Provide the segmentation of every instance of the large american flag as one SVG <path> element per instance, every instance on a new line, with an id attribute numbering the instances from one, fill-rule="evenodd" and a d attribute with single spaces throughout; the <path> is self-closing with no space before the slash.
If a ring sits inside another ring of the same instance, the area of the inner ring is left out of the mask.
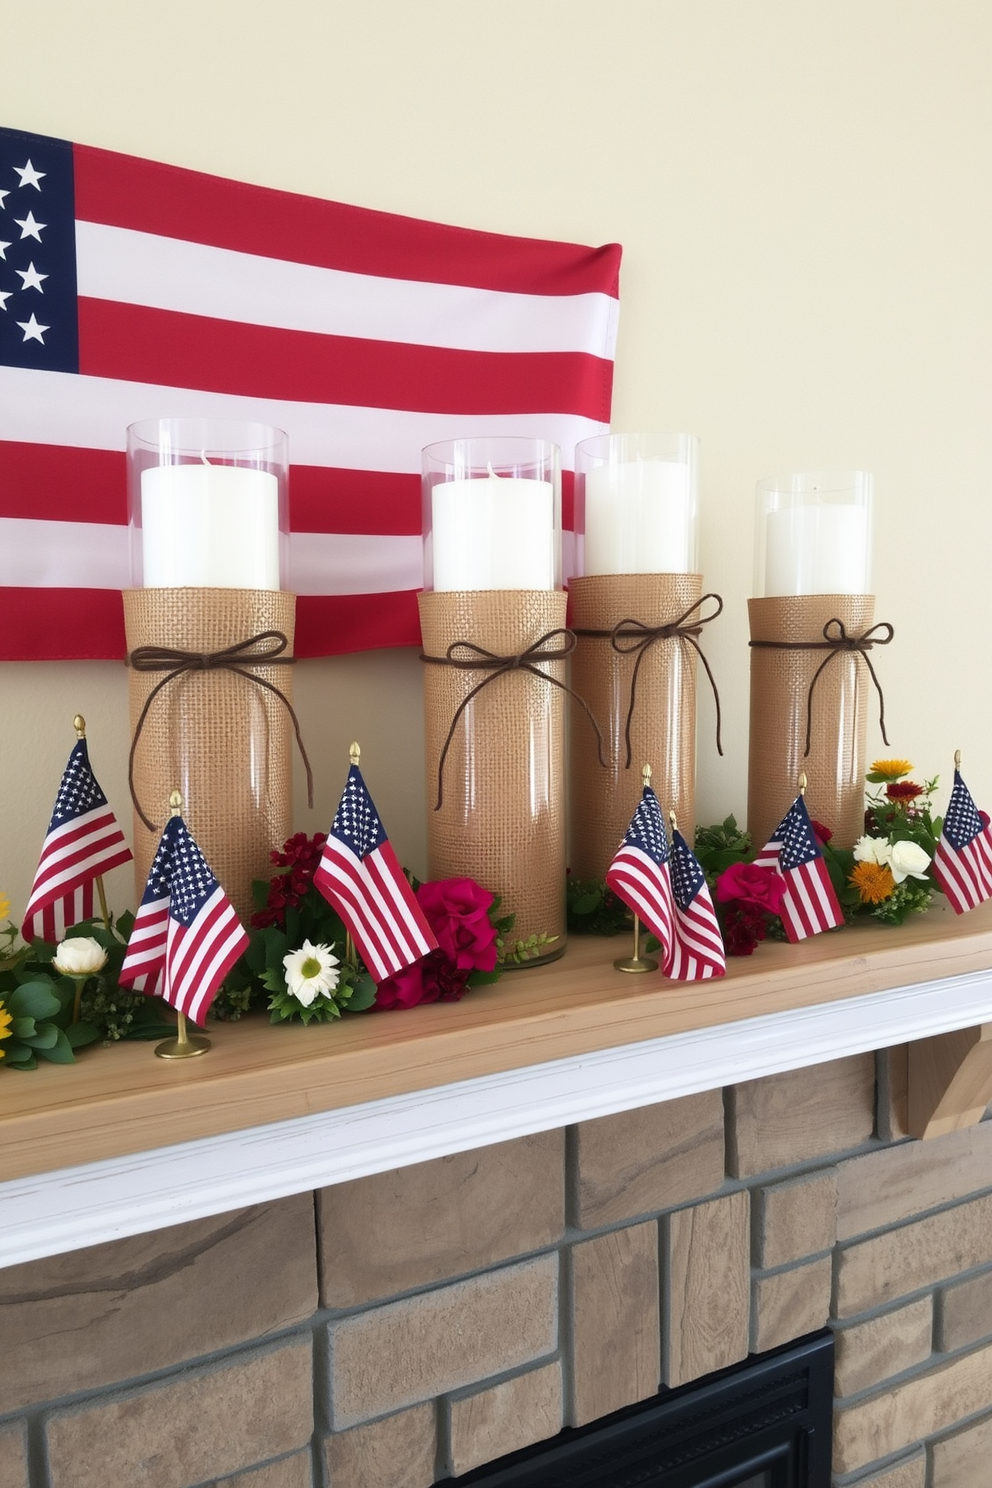
<path id="1" fill-rule="evenodd" d="M 367 968 L 377 982 L 411 965 L 437 946 L 437 942 L 396 857 L 357 765 L 353 763 L 313 882 L 340 915 L 351 934 Z"/>
<path id="2" fill-rule="evenodd" d="M 620 252 L 465 230 L 244 184 L 43 136 L 0 128 L 0 585 L 4 587 L 0 659 L 124 656 L 121 588 L 128 586 L 124 444 L 127 424 L 146 418 L 213 415 L 260 421 L 288 431 L 290 455 L 290 588 L 299 595 L 295 652 L 303 657 L 420 642 L 415 594 L 422 581 L 420 451 L 433 440 L 491 434 L 536 435 L 559 443 L 567 473 L 578 441 L 609 427 Z M 570 516 L 570 475 L 564 484 L 566 527 Z"/>
<path id="3" fill-rule="evenodd" d="M 710 892 L 701 866 L 680 832 L 674 828 L 669 863 L 674 912 L 672 944 L 663 968 L 666 977 L 682 980 L 700 980 L 722 975 L 726 973 L 726 953 Z"/>
<path id="4" fill-rule="evenodd" d="M 113 812 L 92 771 L 85 739 L 79 739 L 73 748 L 59 788 L 51 821 L 43 844 L 22 927 L 24 940 L 39 938 L 52 943 L 61 940 L 68 928 L 94 915 L 94 880 L 110 869 L 131 860 L 132 856 Z"/>
<path id="5" fill-rule="evenodd" d="M 844 918 L 825 863 L 814 833 L 804 800 L 800 795 L 793 803 L 768 842 L 755 859 L 756 865 L 777 870 L 785 880 L 785 893 L 779 913 L 789 940 L 794 943 L 820 932 L 843 925 Z"/>
<path id="6" fill-rule="evenodd" d="M 670 956 L 673 937 L 674 907 L 669 865 L 669 844 L 659 801 L 652 788 L 646 784 L 624 838 L 606 872 L 606 883 L 633 912 L 658 937 L 666 964 Z"/>
<path id="7" fill-rule="evenodd" d="M 180 816 L 173 816 L 167 823 L 149 873 L 145 890 L 131 933 L 119 980 L 151 995 L 158 995 L 197 1024 L 201 1024 L 225 975 L 249 944 L 249 937 Z"/>
<path id="8" fill-rule="evenodd" d="M 964 913 L 992 896 L 992 845 L 987 824 L 979 812 L 957 769 L 955 771 L 952 792 L 944 819 L 941 838 L 933 862 L 933 875 L 957 914 Z"/>

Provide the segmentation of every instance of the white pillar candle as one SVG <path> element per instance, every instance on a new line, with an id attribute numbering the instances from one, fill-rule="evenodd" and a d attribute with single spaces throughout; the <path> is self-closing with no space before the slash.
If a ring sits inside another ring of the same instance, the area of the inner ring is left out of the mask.
<path id="1" fill-rule="evenodd" d="M 690 467 L 686 463 L 657 459 L 646 459 L 593 466 L 585 475 L 585 521 L 583 571 L 586 575 L 599 574 L 685 572 L 690 568 L 692 550 L 692 492 Z"/>
<path id="2" fill-rule="evenodd" d="M 554 589 L 555 581 L 553 485 L 548 481 L 490 474 L 480 478 L 439 481 L 431 489 L 431 531 L 433 566 L 434 591 L 508 589 Z"/>
<path id="3" fill-rule="evenodd" d="M 768 596 L 827 594 L 862 594 L 866 592 L 868 549 L 868 510 L 866 505 L 833 503 L 794 505 L 767 513 L 766 519 L 766 552 L 764 592 Z"/>
<path id="4" fill-rule="evenodd" d="M 188 463 L 152 466 L 141 473 L 141 507 L 143 578 L 144 587 L 174 587 L 195 586 L 278 590 L 279 578 L 278 477 L 267 471 L 239 466 Z"/>

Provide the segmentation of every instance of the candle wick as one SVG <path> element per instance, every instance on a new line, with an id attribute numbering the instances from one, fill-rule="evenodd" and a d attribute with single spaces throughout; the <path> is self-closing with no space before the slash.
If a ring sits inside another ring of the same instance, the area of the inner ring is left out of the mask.
<path id="1" fill-rule="evenodd" d="M 207 459 L 205 449 L 201 449 L 201 463 L 204 465 L 209 466 L 210 464 L 209 460 Z"/>
<path id="2" fill-rule="evenodd" d="M 488 474 L 491 479 L 499 480 L 501 478 L 494 469 L 491 462 L 487 462 L 487 466 Z"/>

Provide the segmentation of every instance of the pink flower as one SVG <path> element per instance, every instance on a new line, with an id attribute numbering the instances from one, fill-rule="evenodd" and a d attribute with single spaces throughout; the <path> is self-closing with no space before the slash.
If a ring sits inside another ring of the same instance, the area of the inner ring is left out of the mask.
<path id="1" fill-rule="evenodd" d="M 409 1008 L 425 1003 L 461 1000 L 467 989 L 469 971 L 455 969 L 442 949 L 431 952 L 421 960 L 379 983 L 377 988 L 375 1006 L 384 1009 Z"/>
<path id="2" fill-rule="evenodd" d="M 716 895 L 718 900 L 725 903 L 738 900 L 743 904 L 755 906 L 774 914 L 779 913 L 785 894 L 785 882 L 775 869 L 744 863 L 730 865 L 716 879 Z"/>
<path id="3" fill-rule="evenodd" d="M 414 1007 L 424 1000 L 423 962 L 419 961 L 379 983 L 376 991 L 375 1006 L 386 1009 Z"/>
<path id="4" fill-rule="evenodd" d="M 473 880 L 462 878 L 423 883 L 416 892 L 417 898 L 444 954 L 453 969 L 467 973 L 476 970 L 493 971 L 497 958 L 497 933 L 487 916 L 494 897 Z"/>

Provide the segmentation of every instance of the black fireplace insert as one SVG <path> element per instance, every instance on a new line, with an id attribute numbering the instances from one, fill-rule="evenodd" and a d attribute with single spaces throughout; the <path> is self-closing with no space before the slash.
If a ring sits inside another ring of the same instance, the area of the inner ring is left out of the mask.
<path id="1" fill-rule="evenodd" d="M 462 1488 L 660 1488 L 830 1488 L 833 1357 L 833 1335 L 825 1330 L 677 1389 L 661 1391 L 657 1396 L 580 1428 L 567 1429 L 553 1439 L 444 1482 Z"/>

